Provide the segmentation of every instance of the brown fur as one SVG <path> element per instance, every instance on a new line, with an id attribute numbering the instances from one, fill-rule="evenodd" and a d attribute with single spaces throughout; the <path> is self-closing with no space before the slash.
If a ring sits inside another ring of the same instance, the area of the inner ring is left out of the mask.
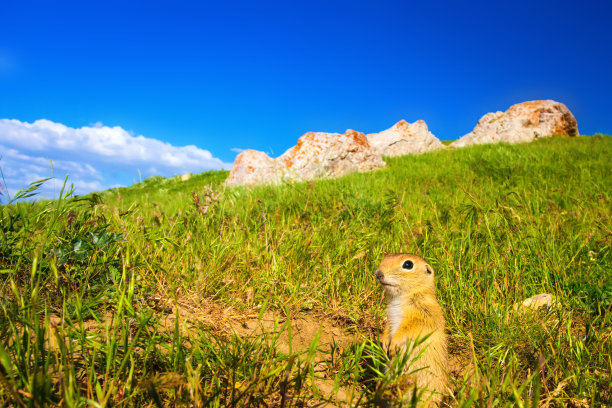
<path id="1" fill-rule="evenodd" d="M 408 384 L 416 384 L 417 389 L 424 391 L 422 398 L 432 404 L 439 404 L 443 394 L 448 393 L 448 358 L 444 316 L 441 308 L 436 299 L 433 269 L 420 257 L 407 254 L 392 254 L 385 257 L 376 273 L 377 280 L 383 287 L 387 300 L 387 323 L 382 339 L 390 355 L 394 356 L 401 352 L 411 352 L 410 360 L 424 349 L 423 355 L 408 368 Z M 424 342 L 412 349 L 412 344 L 417 338 L 422 339 L 426 335 L 431 335 Z M 411 260 L 414 264 L 411 270 L 403 269 L 404 261 Z M 412 395 L 413 385 L 404 391 L 407 398 Z M 421 369 L 415 373 L 411 372 Z"/>

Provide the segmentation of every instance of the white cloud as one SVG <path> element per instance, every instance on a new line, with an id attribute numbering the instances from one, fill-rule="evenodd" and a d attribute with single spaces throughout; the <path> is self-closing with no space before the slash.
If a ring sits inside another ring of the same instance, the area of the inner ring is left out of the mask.
<path id="1" fill-rule="evenodd" d="M 233 153 L 234 152 L 239 154 L 243 152 L 248 149 L 238 148 L 232 148 L 230 149 Z"/>
<path id="2" fill-rule="evenodd" d="M 143 178 L 155 175 L 170 176 L 189 172 L 196 173 L 213 169 L 229 169 L 232 165 L 214 157 L 209 151 L 201 149 L 193 145 L 178 147 L 162 141 L 138 135 L 134 136 L 129 132 L 118 126 L 110 127 L 98 123 L 80 128 L 72 128 L 62 124 L 43 119 L 30 123 L 12 119 L 0 119 L 0 167 L 3 171 L 8 189 L 13 192 L 35 180 L 52 175 L 52 163 L 54 176 L 62 181 L 67 173 L 78 194 L 83 194 L 93 190 L 99 190 L 122 184 L 128 184 L 141 173 Z"/>

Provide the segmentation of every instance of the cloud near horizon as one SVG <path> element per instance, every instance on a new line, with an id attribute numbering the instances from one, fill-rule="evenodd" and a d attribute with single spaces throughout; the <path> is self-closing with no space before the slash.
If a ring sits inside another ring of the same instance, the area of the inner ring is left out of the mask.
<path id="1" fill-rule="evenodd" d="M 92 126 L 73 128 L 44 119 L 30 123 L 12 119 L 0 119 L 0 167 L 4 175 L 6 187 L 11 195 L 31 182 L 48 177 L 54 177 L 53 181 L 47 182 L 41 190 L 41 195 L 49 198 L 56 197 L 67 174 L 69 183 L 74 185 L 76 195 L 123 185 L 129 185 L 136 179 L 159 175 L 166 177 L 192 172 L 197 173 L 209 170 L 231 168 L 231 164 L 214 157 L 210 152 L 192 145 L 178 147 L 162 141 L 139 135 L 135 136 L 118 126 L 110 127 L 98 123 Z"/>

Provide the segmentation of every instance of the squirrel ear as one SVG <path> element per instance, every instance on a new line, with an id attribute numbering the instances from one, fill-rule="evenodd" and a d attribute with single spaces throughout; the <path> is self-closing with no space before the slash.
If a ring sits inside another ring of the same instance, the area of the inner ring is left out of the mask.
<path id="1" fill-rule="evenodd" d="M 433 273 L 433 269 L 428 265 L 425 266 L 426 272 L 428 275 L 432 275 Z"/>

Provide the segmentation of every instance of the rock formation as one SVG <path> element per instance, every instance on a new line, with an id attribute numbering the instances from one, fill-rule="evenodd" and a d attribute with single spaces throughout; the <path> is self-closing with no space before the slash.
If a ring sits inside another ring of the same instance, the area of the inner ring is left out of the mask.
<path id="1" fill-rule="evenodd" d="M 425 122 L 421 120 L 411 123 L 401 120 L 390 128 L 381 132 L 367 135 L 353 130 L 347 130 L 344 134 L 317 132 L 308 132 L 299 138 L 297 144 L 275 159 L 259 151 L 247 150 L 238 155 L 231 171 L 224 184 L 228 186 L 266 184 L 278 184 L 283 182 L 302 181 L 325 177 L 337 177 L 355 171 L 368 171 L 385 166 L 382 156 L 395 156 L 421 153 L 446 147 L 429 131 Z M 476 144 L 502 142 L 515 143 L 532 141 L 539 138 L 555 135 L 578 136 L 578 132 L 576 119 L 564 104 L 550 100 L 538 100 L 525 102 L 513 105 L 505 112 L 488 113 L 479 120 L 474 130 L 451 144 L 452 148 Z"/>
<path id="2" fill-rule="evenodd" d="M 551 100 L 539 100 L 525 102 L 513 105 L 505 112 L 488 113 L 482 117 L 472 131 L 450 145 L 454 147 L 463 147 L 467 145 L 502 142 L 514 143 L 529 142 L 539 138 L 555 135 L 578 136 L 578 132 L 576 119 L 564 104 Z"/>
<path id="3" fill-rule="evenodd" d="M 308 132 L 299 138 L 296 146 L 289 149 L 277 159 L 284 164 L 287 169 L 285 179 L 292 181 L 307 180 L 326 176 L 337 177 L 355 171 L 367 171 L 386 166 L 379 154 L 370 145 L 364 134 L 353 130 L 347 130 L 344 134 L 316 132 Z"/>
<path id="4" fill-rule="evenodd" d="M 237 158 L 225 184 L 229 186 L 240 185 L 269 184 L 277 184 L 283 181 L 297 181 L 310 180 L 322 177 L 336 177 L 356 171 L 367 171 L 386 166 L 381 156 L 369 143 L 364 134 L 353 130 L 347 130 L 344 134 L 315 132 L 308 132 L 299 138 L 296 146 L 289 149 L 282 155 L 276 159 L 272 159 L 264 153 L 252 150 L 243 151 Z"/>
<path id="5" fill-rule="evenodd" d="M 283 174 L 283 167 L 276 161 L 263 152 L 250 149 L 242 152 L 236 157 L 233 167 L 224 183 L 229 186 L 240 185 L 273 184 L 277 184 L 281 182 Z"/>
<path id="6" fill-rule="evenodd" d="M 409 154 L 416 154 L 439 149 L 446 148 L 428 129 L 426 123 L 422 120 L 418 120 L 411 124 L 403 120 L 401 120 L 390 128 L 381 132 L 366 135 L 368 141 L 381 155 L 388 156 L 397 156 Z"/>

